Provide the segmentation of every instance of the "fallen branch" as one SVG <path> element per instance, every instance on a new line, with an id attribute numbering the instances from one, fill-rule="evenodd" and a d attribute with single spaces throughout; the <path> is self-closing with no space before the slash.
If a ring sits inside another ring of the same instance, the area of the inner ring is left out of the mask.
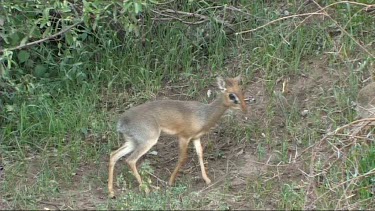
<path id="1" fill-rule="evenodd" d="M 375 58 L 375 56 L 368 50 L 364 47 L 349 33 L 333 18 L 324 10 L 329 6 L 336 4 L 337 3 L 334 3 L 325 7 L 324 8 L 319 5 L 315 0 L 312 1 L 322 10 L 320 11 L 324 11 L 325 15 L 326 16 L 330 18 L 343 33 L 344 33 L 351 39 L 363 50 L 369 55 L 373 58 Z M 367 10 L 368 7 L 369 8 L 375 7 L 375 5 L 368 5 L 364 4 L 355 2 L 349 2 L 351 1 L 345 3 L 350 3 L 361 5 L 363 6 L 365 5 Z M 339 3 L 343 3 L 345 2 L 336 2 Z"/>
<path id="2" fill-rule="evenodd" d="M 230 23 L 227 22 L 214 17 L 210 17 L 203 15 L 200 14 L 187 12 L 174 10 L 170 9 L 166 9 L 162 11 L 152 10 L 151 11 L 157 14 L 167 17 L 177 20 L 183 23 L 191 25 L 195 25 L 203 23 L 210 20 L 211 19 L 215 22 L 223 25 L 227 27 L 233 31 L 235 31 Z M 167 14 L 165 13 L 170 13 L 178 15 L 184 15 L 190 17 L 196 17 L 202 20 L 194 22 L 189 22 L 182 19 L 178 17 Z"/>
<path id="3" fill-rule="evenodd" d="M 373 118 L 363 118 L 349 123 L 341 127 L 336 129 L 333 133 L 335 135 L 339 132 L 348 127 L 352 125 L 356 124 L 360 122 L 370 122 L 375 121 L 375 120 L 374 116 Z"/>
<path id="4" fill-rule="evenodd" d="M 361 179 L 361 178 L 366 177 L 371 175 L 375 175 L 375 169 L 371 170 L 363 174 L 353 178 L 349 179 L 346 180 L 330 188 L 332 190 L 334 190 L 350 182 Z M 325 192 L 321 195 L 318 197 L 317 198 L 314 202 L 315 203 L 320 199 L 322 198 L 330 192 L 328 191 Z"/>
<path id="5" fill-rule="evenodd" d="M 373 121 L 375 122 L 375 118 L 363 118 L 349 123 L 336 129 L 335 131 L 330 132 L 320 139 L 319 142 L 317 142 L 311 145 L 302 151 L 295 159 L 295 161 L 298 160 L 299 157 L 310 149 L 318 145 L 319 145 L 325 141 L 328 137 L 336 135 L 342 135 L 344 134 L 339 134 L 339 132 L 346 128 L 358 123 L 362 122 L 366 122 L 368 123 L 363 126 L 369 125 L 368 124 Z"/>
<path id="6" fill-rule="evenodd" d="M 265 24 L 250 30 L 243 31 L 235 33 L 235 35 L 241 35 L 241 34 L 253 32 L 272 24 L 286 19 L 298 17 L 302 17 L 307 16 L 311 17 L 313 15 L 325 15 L 324 13 L 316 12 L 312 13 L 307 13 L 301 14 L 291 15 L 276 19 Z"/>
<path id="7" fill-rule="evenodd" d="M 336 2 L 331 4 L 324 7 L 321 7 L 319 4 L 320 9 L 318 11 L 311 13 L 298 14 L 294 15 L 287 16 L 280 18 L 276 19 L 265 24 L 260 26 L 253 29 L 248 30 L 235 33 L 235 35 L 239 35 L 241 34 L 253 32 L 272 24 L 286 19 L 298 17 L 308 16 L 307 18 L 311 17 L 313 15 L 322 15 L 327 16 L 331 18 L 326 12 L 322 13 L 321 11 L 325 11 L 328 8 L 333 6 L 337 4 L 341 4 L 346 3 L 353 4 L 361 6 L 364 6 L 366 11 L 372 9 L 370 8 L 375 8 L 375 5 L 371 5 L 357 2 L 349 1 L 339 1 L 341 2 Z"/>
<path id="8" fill-rule="evenodd" d="M 81 23 L 83 22 L 81 21 L 78 22 L 64 29 L 59 32 L 52 35 L 48 37 L 35 41 L 14 47 L 10 48 L 0 49 L 0 53 L 4 53 L 6 51 L 10 51 L 17 50 L 28 47 L 44 42 L 56 37 L 65 33 L 71 29 L 75 27 Z"/>
<path id="9" fill-rule="evenodd" d="M 163 20 L 161 21 L 168 20 L 176 20 L 181 22 L 185 24 L 192 25 L 197 25 L 203 23 L 207 21 L 207 19 L 201 20 L 203 21 L 189 22 L 184 20 L 178 17 L 162 13 L 162 12 L 154 10 L 150 10 L 155 13 L 169 18 L 169 19 L 153 18 L 153 20 Z"/>
<path id="10" fill-rule="evenodd" d="M 349 160 L 351 162 L 348 157 L 349 149 L 352 145 L 357 143 L 357 140 L 367 140 L 367 138 L 361 136 L 360 132 L 367 126 L 375 122 L 375 117 L 370 118 L 365 118 L 354 121 L 340 127 L 333 131 L 328 133 L 316 143 L 307 148 L 311 150 L 310 168 L 309 173 L 304 173 L 307 178 L 307 183 L 304 208 L 307 209 L 316 209 L 316 205 L 320 199 L 331 193 L 337 194 L 338 189 L 342 187 L 343 191 L 342 196 L 336 205 L 336 209 L 341 209 L 340 201 L 344 201 L 349 207 L 349 203 L 348 199 L 354 196 L 350 191 L 354 183 L 364 178 L 375 174 L 375 168 L 365 173 L 361 174 L 349 179 L 347 179 L 345 171 L 341 173 L 343 180 L 339 181 L 335 184 L 329 185 L 329 190 L 328 190 L 322 194 L 317 194 L 316 177 L 320 175 L 326 176 L 327 178 L 332 167 L 344 166 L 343 170 L 348 168 L 345 164 L 345 160 Z M 329 137 L 338 136 L 345 139 L 344 140 L 338 139 L 339 143 L 331 143 Z M 350 134 L 341 134 L 345 130 L 349 130 Z M 317 154 L 329 155 L 327 153 L 331 154 L 327 157 L 323 157 Z M 319 169 L 315 169 L 318 162 L 319 164 Z M 338 164 L 338 160 L 342 160 L 342 162 Z M 325 149 L 321 148 L 324 144 Z M 318 161 L 317 157 L 321 157 Z"/>
<path id="11" fill-rule="evenodd" d="M 167 10 L 163 10 L 166 12 L 178 14 L 185 15 L 192 17 L 199 17 L 200 19 L 209 20 L 210 18 L 210 17 L 199 14 L 187 12 L 182 11 L 178 11 L 169 9 L 165 9 Z M 213 20 L 218 23 L 222 24 L 226 26 L 230 26 L 230 24 L 223 20 L 222 20 L 212 17 Z"/>

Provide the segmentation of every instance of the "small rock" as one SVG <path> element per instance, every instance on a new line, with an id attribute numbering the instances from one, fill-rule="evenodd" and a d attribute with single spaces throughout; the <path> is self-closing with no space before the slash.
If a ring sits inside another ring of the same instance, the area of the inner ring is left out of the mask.
<path id="1" fill-rule="evenodd" d="M 159 153 L 156 151 L 152 151 L 147 154 L 155 155 L 155 156 Z"/>
<path id="2" fill-rule="evenodd" d="M 245 152 L 244 151 L 242 148 L 240 151 L 236 153 L 236 157 L 237 157 Z"/>
<path id="3" fill-rule="evenodd" d="M 210 98 L 212 94 L 212 90 L 209 89 L 207 92 L 207 97 Z"/>
<path id="4" fill-rule="evenodd" d="M 310 111 L 306 109 L 302 111 L 301 114 L 303 117 L 307 116 L 309 112 Z"/>

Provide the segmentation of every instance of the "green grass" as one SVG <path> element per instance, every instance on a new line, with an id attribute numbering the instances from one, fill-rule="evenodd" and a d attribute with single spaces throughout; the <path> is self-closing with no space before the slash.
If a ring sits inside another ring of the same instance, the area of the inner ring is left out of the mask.
<path id="1" fill-rule="evenodd" d="M 259 158 L 259 162 L 266 162 L 272 153 L 277 154 L 271 164 L 287 164 L 290 159 L 290 150 L 298 147 L 298 152 L 319 141 L 328 128 L 333 129 L 355 120 L 356 114 L 352 106 L 363 80 L 369 75 L 367 68 L 357 71 L 356 61 L 365 61 L 370 57 L 359 48 L 352 38 L 368 45 L 374 36 L 373 16 L 360 11 L 361 7 L 349 4 L 339 4 L 333 17 L 352 36 L 332 37 L 327 33 L 336 23 L 328 19 L 324 22 L 314 21 L 295 27 L 302 19 L 290 19 L 278 22 L 249 34 L 237 35 L 225 33 L 226 27 L 211 20 L 199 25 L 189 25 L 176 21 L 158 22 L 146 17 L 139 36 L 129 33 L 122 34 L 105 25 L 96 31 L 80 36 L 77 49 L 62 41 L 60 49 L 48 42 L 27 49 L 31 57 L 25 62 L 20 61 L 20 51 L 13 51 L 15 61 L 1 78 L 0 113 L 0 160 L 5 169 L 4 174 L 0 179 L 0 208 L 17 209 L 42 209 L 49 202 L 63 208 L 84 208 L 82 201 L 89 201 L 92 208 L 103 209 L 197 209 L 204 208 L 227 209 L 243 208 L 247 204 L 248 208 L 303 209 L 305 204 L 306 187 L 300 185 L 303 176 L 286 179 L 284 175 L 267 180 L 280 172 L 271 167 L 267 173 L 256 178 L 244 178 L 245 184 L 242 188 L 232 188 L 230 178 L 205 192 L 196 191 L 194 182 L 188 179 L 190 174 L 182 175 L 177 187 L 160 186 L 147 197 L 137 190 L 135 179 L 124 164 L 119 164 L 116 183 L 125 190 L 120 192 L 116 200 L 107 200 L 107 162 L 110 151 L 120 145 L 115 129 L 116 117 L 131 105 L 137 105 L 161 95 L 176 99 L 189 99 L 210 102 L 206 95 L 207 89 L 213 89 L 216 74 L 234 76 L 242 72 L 248 93 L 257 99 L 259 92 L 268 98 L 264 107 L 257 107 L 257 102 L 249 105 L 249 109 L 258 108 L 262 114 L 241 122 L 236 116 L 232 115 L 222 118 L 220 132 L 231 139 L 233 146 L 246 145 L 252 154 Z M 243 13 L 220 9 L 205 0 L 179 5 L 173 3 L 168 5 L 182 11 L 194 12 L 200 9 L 205 16 L 235 20 L 234 28 L 238 31 L 251 29 L 281 17 L 279 4 L 239 1 Z M 350 155 L 345 176 L 352 177 L 355 171 L 362 175 L 374 168 L 374 147 L 372 143 L 366 148 L 354 148 Z M 371 200 L 372 194 L 368 189 L 373 183 L 372 177 L 358 182 L 356 200 Z M 155 186 L 155 178 L 146 172 L 153 173 L 163 171 L 147 163 L 142 165 L 142 176 L 151 186 Z M 317 209 L 335 208 L 333 194 L 321 199 Z M 283 81 L 288 78 L 292 94 L 277 94 Z M 327 176 L 327 181 L 337 182 L 342 169 L 334 168 Z M 229 151 L 222 149 L 214 157 L 225 163 Z M 301 1 L 289 1 L 288 11 L 294 13 L 300 5 Z M 213 154 L 214 145 L 213 134 L 205 150 L 206 154 Z M 231 5 L 230 1 L 219 1 L 218 5 Z M 308 154 L 303 154 L 306 166 L 310 158 Z M 318 190 L 323 193 L 329 190 L 329 185 Z M 307 116 L 300 115 L 303 109 L 309 109 Z M 245 160 L 239 157 L 230 162 L 237 163 Z M 282 105 L 283 95 L 290 106 Z M 375 208 L 364 203 L 357 207 Z M 85 194 L 75 197 L 74 191 Z M 230 201 L 231 196 L 242 203 Z M 171 92 L 169 87 L 180 87 Z M 345 190 L 339 189 L 336 197 Z M 172 161 L 168 169 L 175 167 Z M 215 166 L 209 165 L 210 169 L 215 170 Z M 254 87 L 255 83 L 264 87 Z"/>

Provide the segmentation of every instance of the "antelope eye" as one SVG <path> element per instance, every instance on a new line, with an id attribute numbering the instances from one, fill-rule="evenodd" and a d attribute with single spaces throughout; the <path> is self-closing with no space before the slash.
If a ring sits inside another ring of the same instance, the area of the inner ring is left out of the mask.
<path id="1" fill-rule="evenodd" d="M 240 103 L 239 102 L 239 101 L 236 95 L 232 93 L 229 94 L 229 99 L 235 103 L 236 104 Z"/>

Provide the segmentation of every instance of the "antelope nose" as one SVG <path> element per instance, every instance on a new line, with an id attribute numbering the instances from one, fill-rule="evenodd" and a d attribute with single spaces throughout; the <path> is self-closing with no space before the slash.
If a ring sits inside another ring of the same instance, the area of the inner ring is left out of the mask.
<path id="1" fill-rule="evenodd" d="M 247 108 L 246 103 L 244 103 L 241 105 L 241 109 L 245 115 L 248 111 L 247 110 Z"/>

